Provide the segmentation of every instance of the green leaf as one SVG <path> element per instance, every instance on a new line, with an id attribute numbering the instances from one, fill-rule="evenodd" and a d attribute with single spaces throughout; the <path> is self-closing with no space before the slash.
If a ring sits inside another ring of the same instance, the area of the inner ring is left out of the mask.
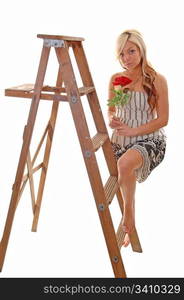
<path id="1" fill-rule="evenodd" d="M 127 104 L 129 100 L 130 96 L 131 95 L 126 93 L 128 92 L 124 92 L 121 90 L 113 90 L 113 91 L 115 94 L 115 96 L 111 99 L 108 100 L 108 104 L 106 105 L 111 106 L 121 106 Z"/>

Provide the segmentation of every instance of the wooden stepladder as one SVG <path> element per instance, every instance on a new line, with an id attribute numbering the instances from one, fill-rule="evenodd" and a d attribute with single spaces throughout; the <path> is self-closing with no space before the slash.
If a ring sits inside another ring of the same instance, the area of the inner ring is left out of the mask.
<path id="1" fill-rule="evenodd" d="M 47 35 L 43 35 L 39 34 L 38 37 L 43 39 L 43 46 L 35 85 L 27 84 L 5 90 L 5 96 L 17 97 L 32 98 L 28 119 L 24 129 L 22 149 L 20 155 L 14 185 L 13 183 L 12 194 L 3 234 L 0 244 L 0 269 L 2 270 L 16 208 L 22 194 L 24 188 L 27 181 L 29 181 L 32 201 L 33 216 L 32 231 L 36 231 L 39 217 L 51 149 L 55 127 L 59 103 L 61 101 L 67 101 L 70 106 L 79 140 L 86 167 L 101 223 L 112 266 L 115 277 L 124 278 L 126 275 L 120 251 L 124 237 L 121 224 L 122 218 L 116 232 L 112 222 L 109 206 L 116 194 L 122 215 L 123 217 L 123 199 L 119 188 L 117 176 L 117 167 L 107 130 L 102 113 L 97 95 L 82 44 L 83 38 L 63 36 Z M 32 159 L 29 150 L 33 131 L 40 99 L 53 101 L 50 118 L 36 151 Z M 58 75 L 55 87 L 47 86 L 43 85 L 51 47 L 55 49 L 59 65 Z M 97 132 L 94 137 L 90 137 L 90 135 L 83 108 L 80 97 L 86 94 Z M 95 153 L 101 146 L 102 148 L 109 172 L 109 177 L 105 185 L 103 185 L 96 158 Z M 84 87 L 78 88 L 69 51 L 72 48 Z M 133 251 L 142 252 L 138 236 L 136 230 L 131 236 L 131 244 Z M 39 165 L 33 166 L 38 155 L 40 148 L 46 138 L 46 143 L 43 160 Z M 35 194 L 33 176 L 35 172 L 41 168 L 41 172 L 37 196 Z M 23 174 L 27 165 L 27 174 Z"/>

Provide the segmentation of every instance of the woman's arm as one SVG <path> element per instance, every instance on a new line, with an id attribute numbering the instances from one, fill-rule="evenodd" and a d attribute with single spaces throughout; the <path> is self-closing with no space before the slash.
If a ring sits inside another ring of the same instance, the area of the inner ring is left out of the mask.
<path id="1" fill-rule="evenodd" d="M 157 74 L 157 76 L 155 80 L 155 87 L 157 91 L 158 95 L 157 104 L 156 103 L 157 118 L 148 122 L 148 123 L 139 126 L 139 127 L 135 128 L 131 128 L 129 127 L 125 124 L 123 124 L 121 129 L 118 130 L 117 134 L 127 136 L 136 136 L 148 134 L 153 132 L 167 125 L 169 116 L 168 90 L 167 83 L 167 82 L 165 78 L 161 74 Z"/>

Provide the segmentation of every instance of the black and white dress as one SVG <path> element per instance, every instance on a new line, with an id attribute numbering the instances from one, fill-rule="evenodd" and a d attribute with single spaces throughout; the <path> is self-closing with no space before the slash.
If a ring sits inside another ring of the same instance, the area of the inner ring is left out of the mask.
<path id="1" fill-rule="evenodd" d="M 148 176 L 154 168 L 160 164 L 163 159 L 165 154 L 166 144 L 166 136 L 163 128 L 162 128 L 152 133 L 140 136 L 126 137 L 117 135 L 114 129 L 111 139 L 112 146 L 114 154 L 117 160 L 129 149 L 135 149 L 141 153 L 143 160 L 143 164 L 141 168 L 136 171 L 136 177 L 138 182 L 144 182 Z M 129 126 L 129 127 L 134 128 L 147 123 L 152 120 L 156 118 L 155 112 L 152 112 L 148 102 L 148 97 L 145 92 L 137 91 L 129 91 L 131 94 L 129 102 L 125 105 L 117 108 L 116 116 L 120 118 L 120 120 Z"/>

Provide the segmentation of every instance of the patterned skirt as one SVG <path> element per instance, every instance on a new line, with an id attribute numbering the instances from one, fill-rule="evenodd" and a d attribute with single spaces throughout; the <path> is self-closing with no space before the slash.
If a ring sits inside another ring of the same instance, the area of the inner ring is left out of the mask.
<path id="1" fill-rule="evenodd" d="M 164 139 L 147 139 L 143 140 L 140 140 L 133 144 L 129 144 L 122 149 L 122 147 L 118 144 L 113 143 L 111 142 L 114 155 L 117 161 L 128 149 L 134 149 L 138 151 L 142 154 L 143 159 L 143 163 L 142 167 L 136 170 L 136 178 L 138 182 L 142 182 L 145 181 L 154 168 L 160 164 L 164 158 L 165 154 L 166 146 L 166 140 Z"/>

